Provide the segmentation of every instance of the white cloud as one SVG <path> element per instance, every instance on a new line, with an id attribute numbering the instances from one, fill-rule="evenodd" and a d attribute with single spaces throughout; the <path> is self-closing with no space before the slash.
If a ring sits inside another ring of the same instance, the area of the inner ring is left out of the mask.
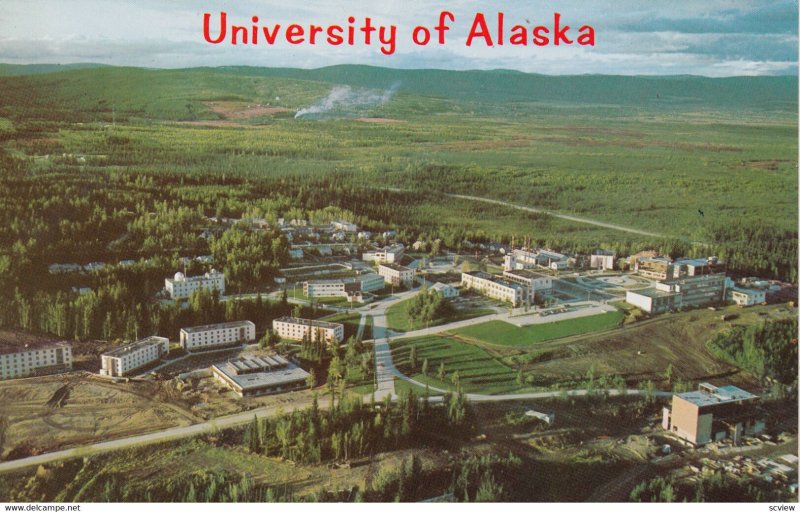
<path id="1" fill-rule="evenodd" d="M 707 75 L 796 73 L 797 49 L 796 19 L 793 33 L 772 33 L 770 24 L 775 19 L 776 7 L 792 9 L 786 0 L 723 0 L 656 2 L 609 0 L 509 1 L 502 5 L 488 0 L 455 0 L 446 3 L 432 0 L 408 0 L 404 2 L 342 0 L 294 3 L 265 0 L 178 0 L 167 2 L 152 0 L 4 0 L 0 20 L 0 62 L 23 63 L 64 63 L 94 61 L 106 64 L 169 67 L 236 65 L 314 67 L 343 63 L 358 63 L 395 67 L 470 69 L 508 68 L 550 74 L 606 73 L 611 74 L 702 74 Z M 378 44 L 346 46 L 280 44 L 254 47 L 206 44 L 202 35 L 202 13 L 225 10 L 233 23 L 246 24 L 256 14 L 262 23 L 345 24 L 351 14 L 359 24 L 365 16 L 371 16 L 374 22 L 399 26 L 396 55 L 382 56 Z M 480 43 L 467 48 L 463 43 L 474 13 L 483 10 L 493 31 L 497 9 L 504 10 L 508 29 L 513 24 L 552 24 L 553 11 L 561 12 L 564 22 L 573 26 L 590 23 L 597 29 L 596 47 L 486 47 Z M 433 25 L 444 7 L 457 15 L 444 48 L 434 44 L 422 48 L 410 42 L 411 28 L 418 24 Z M 750 24 L 747 32 L 734 32 L 745 20 Z M 724 27 L 726 34 L 717 33 L 713 27 Z M 752 28 L 753 20 L 765 26 Z M 661 27 L 653 31 L 644 30 L 651 26 Z"/>

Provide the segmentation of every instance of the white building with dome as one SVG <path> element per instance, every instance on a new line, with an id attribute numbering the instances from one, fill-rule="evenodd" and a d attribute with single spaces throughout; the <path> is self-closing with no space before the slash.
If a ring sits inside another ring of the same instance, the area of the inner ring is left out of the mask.
<path id="1" fill-rule="evenodd" d="M 201 276 L 187 277 L 181 272 L 177 272 L 174 277 L 165 279 L 165 288 L 171 299 L 181 299 L 188 298 L 196 290 L 200 288 L 204 288 L 210 291 L 217 289 L 222 296 L 225 292 L 225 274 L 213 269 Z"/>

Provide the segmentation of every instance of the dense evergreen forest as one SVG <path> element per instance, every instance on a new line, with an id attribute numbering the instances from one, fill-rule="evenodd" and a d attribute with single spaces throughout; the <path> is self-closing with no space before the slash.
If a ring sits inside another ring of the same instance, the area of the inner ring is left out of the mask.
<path id="1" fill-rule="evenodd" d="M 798 325 L 794 319 L 766 322 L 748 326 L 734 326 L 730 329 L 719 334 L 710 340 L 708 347 L 718 355 L 729 360 L 737 366 L 746 370 L 767 385 L 772 383 L 796 389 L 798 376 Z"/>

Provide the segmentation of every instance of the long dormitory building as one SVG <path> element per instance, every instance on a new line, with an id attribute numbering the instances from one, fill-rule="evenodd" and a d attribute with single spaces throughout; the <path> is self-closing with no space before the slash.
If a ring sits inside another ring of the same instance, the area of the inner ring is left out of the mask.
<path id="1" fill-rule="evenodd" d="M 19 331 L 1 331 L 0 336 L 0 380 L 19 378 L 65 372 L 72 370 L 72 352 L 71 345 L 65 341 L 55 341 Z"/>
<path id="2" fill-rule="evenodd" d="M 121 346 L 101 355 L 101 369 L 99 374 L 114 377 L 127 375 L 134 371 L 160 359 L 169 352 L 169 340 L 163 337 L 151 336 L 141 340 Z"/>
<path id="3" fill-rule="evenodd" d="M 237 321 L 225 323 L 215 324 L 181 328 L 180 332 L 180 343 L 182 348 L 187 351 L 204 350 L 234 345 L 255 340 L 255 324 L 250 321 Z"/>

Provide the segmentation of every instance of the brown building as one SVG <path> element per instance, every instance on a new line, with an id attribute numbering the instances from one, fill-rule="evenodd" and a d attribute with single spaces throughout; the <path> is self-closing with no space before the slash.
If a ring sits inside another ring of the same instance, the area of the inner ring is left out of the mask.
<path id="1" fill-rule="evenodd" d="M 758 396 L 731 385 L 719 387 L 706 383 L 701 383 L 696 391 L 677 394 L 673 396 L 672 409 L 664 408 L 662 426 L 677 436 L 697 446 L 729 438 L 736 444 L 740 444 L 742 436 L 761 433 L 764 429 L 764 423 L 761 411 L 755 406 Z"/>

